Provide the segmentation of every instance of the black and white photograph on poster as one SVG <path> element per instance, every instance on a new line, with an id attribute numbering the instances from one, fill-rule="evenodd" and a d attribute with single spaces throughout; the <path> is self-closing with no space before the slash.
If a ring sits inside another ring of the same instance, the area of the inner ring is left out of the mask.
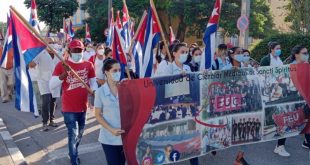
<path id="1" fill-rule="evenodd" d="M 237 78 L 231 79 L 230 77 L 218 79 L 213 79 L 205 80 L 201 82 L 201 101 L 203 109 L 201 116 L 203 120 L 207 118 L 226 116 L 232 114 L 262 111 L 262 106 L 261 99 L 259 82 L 256 76 L 248 76 L 244 75 Z M 249 69 L 244 69 L 240 71 L 247 73 Z M 219 77 L 224 77 L 226 72 L 219 72 L 223 75 Z"/>
<path id="2" fill-rule="evenodd" d="M 290 77 L 290 71 L 289 66 L 281 66 L 283 67 L 268 68 L 270 67 L 259 68 L 258 70 L 258 74 L 261 86 L 261 90 L 263 102 L 266 106 L 284 103 L 302 101 L 303 99 L 299 93 L 298 92 Z"/>
<path id="3" fill-rule="evenodd" d="M 198 126 L 194 120 L 187 120 L 189 121 L 176 122 L 172 122 L 164 124 L 157 125 L 151 128 L 143 130 L 143 131 L 138 142 L 137 151 L 138 151 L 137 158 L 141 158 L 145 155 L 150 155 L 146 158 L 152 157 L 153 164 L 160 164 L 173 162 L 175 161 L 170 159 L 170 154 L 175 151 L 179 153 L 180 155 L 179 159 L 184 159 L 197 156 L 201 154 L 201 134 L 197 127 Z M 144 160 L 138 160 L 141 162 Z"/>
<path id="4" fill-rule="evenodd" d="M 172 76 L 169 82 L 161 82 L 161 79 L 164 80 L 167 78 L 158 78 L 155 83 L 156 83 L 156 101 L 155 105 L 152 110 L 152 113 L 147 123 L 151 125 L 173 120 L 180 119 L 193 119 L 198 112 L 199 107 L 200 103 L 200 96 L 196 93 L 199 93 L 199 88 L 196 87 L 199 86 L 199 79 L 188 79 L 192 75 L 189 74 L 185 76 L 180 75 Z M 161 83 L 163 85 L 157 85 Z"/>
<path id="5" fill-rule="evenodd" d="M 216 126 L 222 126 L 220 127 L 211 127 L 213 126 L 208 127 L 201 125 L 201 127 L 205 127 L 206 128 L 201 128 L 202 132 L 202 147 L 203 153 L 206 153 L 214 150 L 221 149 L 227 147 L 229 147 L 231 143 L 230 141 L 231 139 L 231 121 L 227 118 L 219 118 L 217 119 L 213 119 L 209 121 L 208 120 L 208 124 Z"/>
<path id="6" fill-rule="evenodd" d="M 268 107 L 265 108 L 265 115 L 264 134 L 263 139 L 266 140 L 272 140 L 283 137 L 285 135 L 286 137 L 295 135 L 302 131 L 305 125 L 304 121 L 306 108 L 306 104 L 307 103 L 303 102 L 301 103 L 297 103 L 285 104 Z"/>
<path id="7" fill-rule="evenodd" d="M 232 140 L 232 145 L 247 143 L 251 142 L 260 141 L 262 138 L 262 114 L 260 113 L 252 113 L 254 114 L 250 114 L 241 116 L 232 117 Z"/>

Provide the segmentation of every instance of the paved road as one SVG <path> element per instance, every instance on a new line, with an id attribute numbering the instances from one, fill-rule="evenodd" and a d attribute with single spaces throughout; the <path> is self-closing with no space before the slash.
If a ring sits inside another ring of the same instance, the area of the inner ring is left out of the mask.
<path id="1" fill-rule="evenodd" d="M 47 132 L 41 132 L 41 118 L 34 118 L 32 114 L 28 113 L 22 113 L 14 110 L 14 102 L 4 104 L 0 103 L 0 116 L 4 121 L 16 144 L 23 154 L 27 162 L 32 165 L 69 165 L 69 160 L 67 156 L 67 132 L 60 111 L 60 106 L 58 106 L 56 116 L 56 121 L 60 126 Z M 207 165 L 231 165 L 236 156 L 236 152 L 240 150 L 245 151 L 247 161 L 252 165 L 310 165 L 309 152 L 301 147 L 303 136 L 298 136 L 287 140 L 287 150 L 291 153 L 291 157 L 285 159 L 274 154 L 273 151 L 276 142 L 268 142 L 250 145 L 246 146 L 234 147 L 218 152 L 217 156 L 208 155 L 200 158 L 200 164 Z M 99 132 L 99 127 L 93 115 L 93 112 L 88 112 L 87 125 L 80 147 L 80 156 L 82 165 L 106 165 L 105 157 L 101 147 L 97 140 Z M 186 161 L 178 164 L 183 165 L 190 164 Z M 0 164 L 4 164 L 1 161 Z"/>

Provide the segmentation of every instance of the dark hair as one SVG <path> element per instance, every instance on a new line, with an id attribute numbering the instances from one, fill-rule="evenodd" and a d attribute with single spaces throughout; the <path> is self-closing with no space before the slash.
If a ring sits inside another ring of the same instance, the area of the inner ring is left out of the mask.
<path id="1" fill-rule="evenodd" d="M 105 48 L 105 53 L 104 53 L 106 57 L 110 52 L 113 52 L 111 51 L 113 50 L 108 47 Z"/>
<path id="2" fill-rule="evenodd" d="M 218 50 L 227 50 L 227 48 L 228 48 L 226 44 L 219 44 L 218 46 Z"/>
<path id="3" fill-rule="evenodd" d="M 307 47 L 300 45 L 296 45 L 291 51 L 291 62 L 295 61 L 296 59 L 295 55 L 300 53 L 301 50 Z"/>
<path id="4" fill-rule="evenodd" d="M 198 50 L 202 52 L 202 51 L 199 47 L 195 47 L 194 49 L 193 47 L 192 54 L 193 55 L 194 55 L 194 51 L 195 52 Z"/>
<path id="5" fill-rule="evenodd" d="M 164 42 L 162 41 L 160 42 L 159 43 L 159 48 L 161 51 L 164 47 Z"/>
<path id="6" fill-rule="evenodd" d="M 251 55 L 251 54 L 249 50 L 245 49 L 243 49 L 243 53 L 247 52 L 247 54 L 248 52 L 250 57 Z"/>
<path id="7" fill-rule="evenodd" d="M 104 74 L 105 72 L 106 71 L 110 71 L 110 70 L 114 64 L 117 64 L 119 62 L 117 60 L 110 58 L 108 58 L 104 60 L 103 62 L 103 66 L 102 70 Z"/>
<path id="8" fill-rule="evenodd" d="M 274 49 L 276 46 L 281 45 L 277 42 L 269 42 L 268 45 L 269 49 L 269 53 L 271 53 L 272 49 Z"/>
<path id="9" fill-rule="evenodd" d="M 94 50 L 96 50 L 101 46 L 103 46 L 105 50 L 105 47 L 103 43 L 99 43 L 97 44 L 96 45 L 96 49 Z"/>
<path id="10" fill-rule="evenodd" d="M 237 49 L 241 48 L 239 47 L 234 47 L 230 49 L 229 48 L 228 55 L 229 59 L 232 64 L 233 64 L 233 58 L 230 56 L 235 53 Z"/>

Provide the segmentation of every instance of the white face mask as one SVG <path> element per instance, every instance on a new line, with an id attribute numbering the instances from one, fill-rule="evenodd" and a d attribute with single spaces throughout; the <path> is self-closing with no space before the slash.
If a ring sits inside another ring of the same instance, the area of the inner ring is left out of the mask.
<path id="1" fill-rule="evenodd" d="M 83 56 L 83 52 L 79 53 L 71 53 L 71 59 L 75 62 L 77 63 L 82 62 Z"/>
<path id="2" fill-rule="evenodd" d="M 194 62 L 196 63 L 200 63 L 201 61 L 201 56 L 194 56 Z"/>
<path id="3" fill-rule="evenodd" d="M 92 48 L 88 47 L 87 46 L 86 51 L 90 52 L 91 50 L 92 52 Z"/>
<path id="4" fill-rule="evenodd" d="M 119 82 L 121 77 L 121 72 L 114 72 L 116 73 L 111 73 L 112 80 L 115 82 Z"/>
<path id="5" fill-rule="evenodd" d="M 104 49 L 100 49 L 96 51 L 98 52 L 97 53 L 100 55 L 104 55 L 105 52 Z"/>
<path id="6" fill-rule="evenodd" d="M 179 62 L 181 63 L 185 63 L 187 59 L 188 54 L 181 54 L 179 58 Z"/>
<path id="7" fill-rule="evenodd" d="M 301 57 L 303 62 L 308 62 L 309 58 L 309 54 L 306 55 L 304 54 L 303 53 Z"/>

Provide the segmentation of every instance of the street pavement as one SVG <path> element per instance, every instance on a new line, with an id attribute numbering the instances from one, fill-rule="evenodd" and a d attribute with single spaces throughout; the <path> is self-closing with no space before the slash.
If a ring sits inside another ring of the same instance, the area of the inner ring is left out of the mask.
<path id="1" fill-rule="evenodd" d="M 28 164 L 33 165 L 69 165 L 67 145 L 67 131 L 60 110 L 60 104 L 58 99 L 58 104 L 56 114 L 56 121 L 60 126 L 56 128 L 52 128 L 47 132 L 43 132 L 42 129 L 41 117 L 36 118 L 30 113 L 23 113 L 14 109 L 14 102 L 10 102 L 5 104 L 0 103 L 0 115 L 12 136 L 17 146 L 20 150 L 25 158 Z M 286 149 L 292 154 L 289 158 L 283 158 L 273 153 L 273 150 L 276 144 L 276 141 L 254 144 L 245 146 L 233 147 L 222 151 L 218 151 L 216 156 L 211 155 L 207 155 L 200 158 L 199 159 L 201 165 L 232 165 L 238 151 L 240 150 L 244 151 L 246 160 L 252 165 L 310 165 L 309 150 L 302 149 L 301 145 L 304 138 L 301 134 L 300 136 L 287 139 Z M 99 133 L 99 126 L 93 114 L 93 112 L 89 111 L 87 117 L 87 123 L 82 141 L 79 149 L 79 153 L 82 165 L 107 165 L 105 157 L 101 147 L 97 140 Z M 185 165 L 189 164 L 189 161 L 185 161 L 177 165 Z M 0 165 L 5 164 L 5 162 L 0 162 Z"/>

